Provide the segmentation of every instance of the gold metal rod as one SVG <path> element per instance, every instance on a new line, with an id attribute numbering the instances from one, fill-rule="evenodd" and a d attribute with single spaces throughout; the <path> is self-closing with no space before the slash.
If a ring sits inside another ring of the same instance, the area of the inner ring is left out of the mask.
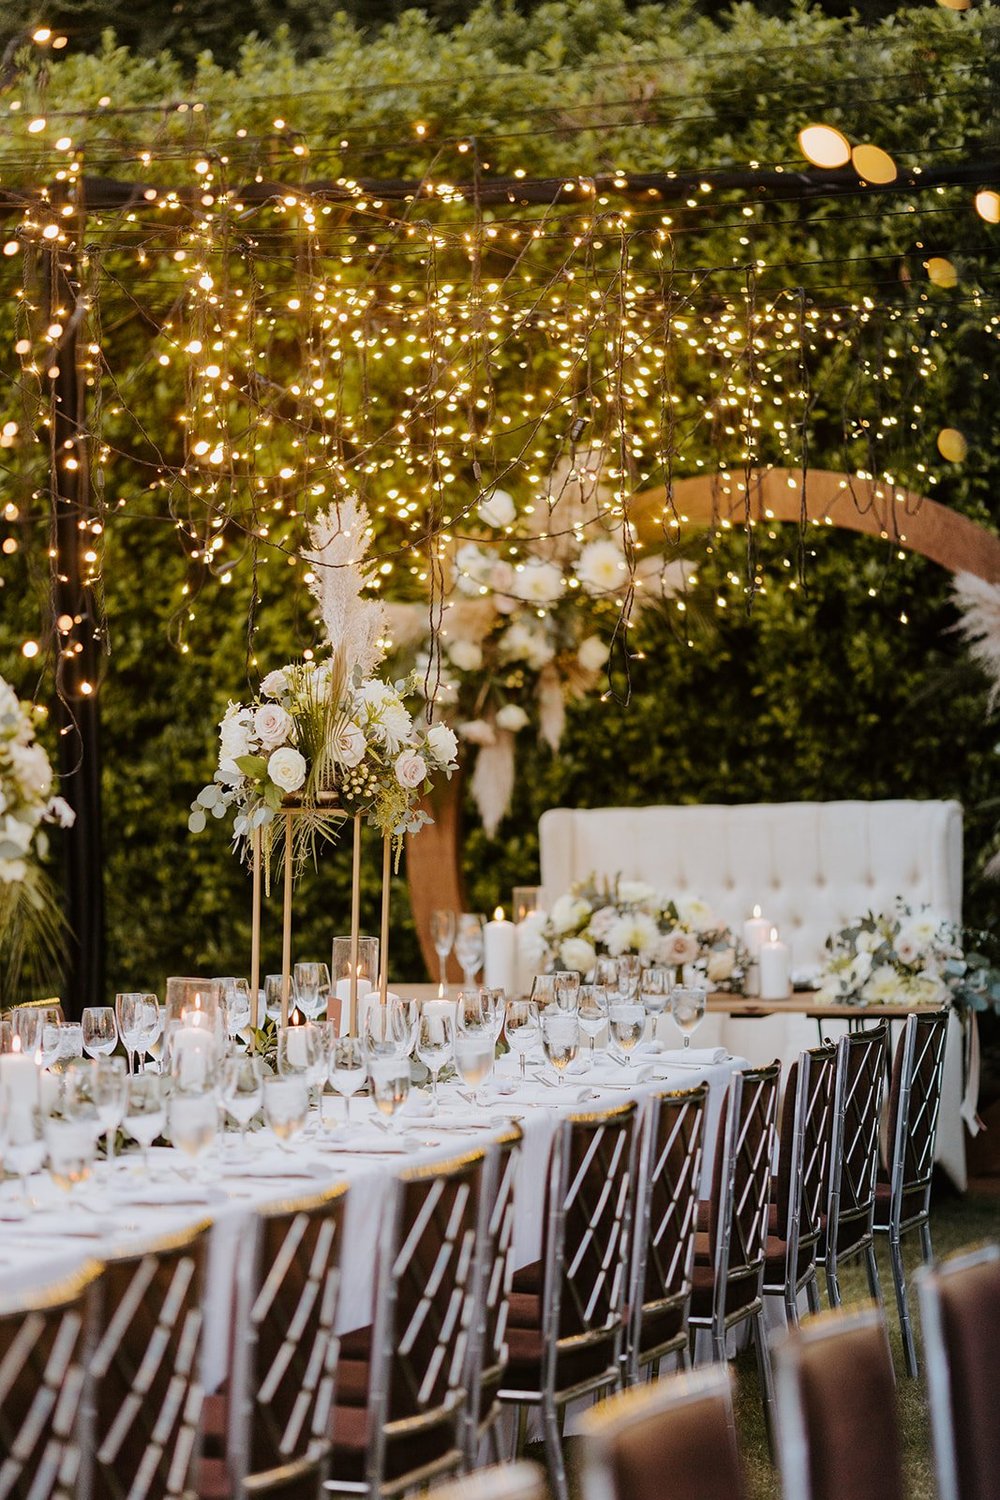
<path id="1" fill-rule="evenodd" d="M 261 931 L 261 865 L 262 861 L 261 842 L 261 828 L 253 828 L 251 837 L 252 853 L 252 923 L 250 977 L 250 1024 L 252 1029 L 251 1050 L 255 1050 L 256 1042 L 255 1034 L 259 1024 L 260 945 Z"/>
<path id="2" fill-rule="evenodd" d="M 382 896 L 380 943 L 380 966 L 379 993 L 380 1003 L 385 1005 L 387 997 L 388 975 L 388 950 L 391 878 L 391 837 L 383 837 Z"/>
<path id="3" fill-rule="evenodd" d="M 284 897 L 283 920 L 282 961 L 281 1026 L 287 1026 L 289 1022 L 289 1007 L 291 983 L 291 932 L 293 876 L 293 814 L 285 813 Z"/>
<path id="4" fill-rule="evenodd" d="M 350 1036 L 357 1035 L 358 968 L 359 958 L 360 908 L 361 827 L 361 814 L 354 814 L 352 872 L 350 984 L 348 1022 L 345 1033 Z"/>

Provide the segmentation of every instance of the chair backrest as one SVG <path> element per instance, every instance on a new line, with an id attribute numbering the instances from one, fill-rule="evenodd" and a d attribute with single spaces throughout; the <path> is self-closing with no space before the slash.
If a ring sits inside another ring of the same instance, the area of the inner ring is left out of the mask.
<path id="1" fill-rule="evenodd" d="M 789 1265 L 795 1266 L 799 1246 L 815 1243 L 821 1232 L 823 1214 L 827 1211 L 830 1185 L 830 1155 L 837 1053 L 833 1046 L 823 1046 L 803 1053 L 789 1068 L 781 1123 L 776 1195 L 777 1220 L 782 1236 L 788 1244 Z"/>
<path id="2" fill-rule="evenodd" d="M 1000 1245 L 992 1244 L 951 1257 L 933 1268 L 923 1268 L 917 1273 L 931 1417 L 940 1500 L 996 1500 L 1000 1493 L 1000 1427 L 996 1412 L 996 1392 L 1000 1379 Z"/>
<path id="3" fill-rule="evenodd" d="M 690 1296 L 690 1282 L 701 1180 L 705 1115 L 709 1086 L 702 1084 L 688 1090 L 652 1094 L 646 1098 L 641 1131 L 634 1194 L 632 1257 L 629 1292 L 632 1349 L 639 1351 L 644 1317 L 686 1304 Z"/>
<path id="4" fill-rule="evenodd" d="M 465 1474 L 460 1478 L 434 1487 L 426 1492 L 426 1500 L 547 1500 L 547 1490 L 543 1470 L 536 1464 L 526 1461 L 516 1461 L 487 1467 Z"/>
<path id="5" fill-rule="evenodd" d="M 98 1324 L 91 1361 L 94 1451 L 90 1500 L 158 1500 L 192 1493 L 201 1417 L 200 1361 L 204 1275 L 209 1226 L 206 1221 L 191 1230 L 107 1259 L 101 1279 Z"/>
<path id="6" fill-rule="evenodd" d="M 87 1346 L 100 1267 L 93 1261 L 77 1274 L 34 1295 L 10 1297 L 0 1302 L 0 1496 L 39 1500 L 71 1500 L 78 1492 L 83 1470 L 84 1450 L 90 1446 L 85 1429 L 82 1398 L 86 1379 Z"/>
<path id="7" fill-rule="evenodd" d="M 847 1229 L 851 1243 L 871 1235 L 879 1159 L 879 1130 L 885 1075 L 886 1024 L 845 1035 L 838 1041 L 831 1160 L 828 1241 L 843 1252 L 843 1229 L 854 1224 L 856 1230 Z"/>
<path id="8" fill-rule="evenodd" d="M 778 1445 L 783 1494 L 800 1500 L 903 1500 L 904 1490 L 894 1374 L 884 1320 L 875 1308 L 828 1312 L 806 1320 L 773 1346 L 778 1418 Z"/>
<path id="9" fill-rule="evenodd" d="M 609 1398 L 583 1416 L 582 1500 L 659 1500 L 668 1493 L 671 1500 L 741 1500 L 745 1492 L 733 1417 L 731 1372 L 726 1365 L 713 1365 L 669 1376 Z"/>
<path id="10" fill-rule="evenodd" d="M 506 1329 L 514 1265 L 514 1196 L 522 1139 L 521 1130 L 515 1125 L 489 1147 L 484 1170 L 477 1238 L 477 1264 L 475 1294 L 474 1337 L 470 1338 L 465 1383 L 468 1394 L 469 1416 L 474 1430 L 491 1414 L 500 1415 L 496 1398 L 507 1363 Z"/>
<path id="11" fill-rule="evenodd" d="M 267 1206 L 258 1213 L 248 1248 L 249 1273 L 242 1278 L 235 1321 L 243 1336 L 235 1342 L 230 1385 L 228 1459 L 235 1497 L 241 1495 L 249 1478 L 254 1495 L 321 1472 L 328 1453 L 338 1345 L 334 1332 L 347 1188 L 342 1184 L 314 1196 Z"/>
<path id="12" fill-rule="evenodd" d="M 927 1209 L 932 1179 L 943 1075 L 948 1011 L 929 1014 L 910 1014 L 896 1048 L 890 1082 L 888 1142 L 891 1153 L 890 1174 L 893 1214 L 905 1218 L 916 1206 Z M 923 1194 L 923 1202 L 915 1206 L 912 1195 Z"/>
<path id="13" fill-rule="evenodd" d="M 718 1313 L 725 1308 L 728 1279 L 762 1276 L 766 1248 L 771 1166 L 781 1065 L 776 1061 L 768 1065 L 734 1072 L 727 1094 L 717 1139 L 709 1217 L 709 1228 L 715 1272 L 715 1295 Z"/>
<path id="14" fill-rule="evenodd" d="M 379 1265 L 368 1403 L 372 1437 L 367 1462 L 370 1483 L 380 1482 L 388 1438 L 403 1428 L 417 1432 L 442 1422 L 454 1425 L 454 1453 L 459 1456 L 459 1437 L 475 1276 L 477 1228 L 485 1155 L 480 1149 L 450 1161 L 401 1173 L 386 1204 L 380 1229 Z"/>
<path id="15" fill-rule="evenodd" d="M 544 1259 L 543 1327 L 547 1388 L 554 1389 L 559 1340 L 572 1339 L 576 1348 L 593 1348 L 596 1358 L 604 1345 L 608 1369 L 616 1366 L 621 1350 L 628 1260 L 631 1170 L 636 1111 L 633 1101 L 611 1109 L 568 1116 L 561 1121 L 553 1142 L 548 1189 Z"/>

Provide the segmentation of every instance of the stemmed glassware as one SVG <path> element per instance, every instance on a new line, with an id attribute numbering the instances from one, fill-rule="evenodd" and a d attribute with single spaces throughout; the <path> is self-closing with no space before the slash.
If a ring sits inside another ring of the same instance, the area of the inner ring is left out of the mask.
<path id="1" fill-rule="evenodd" d="M 5 1167 L 17 1175 L 20 1185 L 22 1206 L 26 1213 L 32 1211 L 35 1206 L 28 1189 L 28 1178 L 41 1169 L 45 1161 L 46 1145 L 42 1130 L 41 1112 L 36 1105 L 13 1099 L 5 1090 L 0 1090 L 0 1149 Z"/>
<path id="2" fill-rule="evenodd" d="M 496 1042 L 493 1014 L 488 1001 L 484 1003 L 482 990 L 462 991 L 459 996 L 455 1012 L 454 1058 L 456 1070 L 467 1087 L 472 1090 L 475 1104 L 482 1103 L 481 1089 L 493 1072 Z"/>
<path id="3" fill-rule="evenodd" d="M 250 1124 L 262 1108 L 264 1069 L 261 1059 L 252 1053 L 237 1052 L 225 1057 L 222 1067 L 222 1101 L 227 1112 L 237 1125 L 240 1137 L 240 1159 L 246 1157 L 246 1137 Z"/>
<path id="4" fill-rule="evenodd" d="M 320 1037 L 315 1026 L 308 1021 L 298 1025 L 291 1025 L 278 1028 L 277 1045 L 277 1070 L 280 1075 L 299 1075 L 309 1084 L 321 1059 Z"/>
<path id="5" fill-rule="evenodd" d="M 78 1022 L 65 1022 L 58 1025 L 58 1048 L 54 1066 L 60 1071 L 65 1071 L 66 1067 L 83 1057 L 84 1045 L 82 1024 Z"/>
<path id="6" fill-rule="evenodd" d="M 367 1057 L 384 1056 L 401 1057 L 409 1054 L 413 1045 L 417 1011 L 414 1003 L 391 998 L 381 1005 L 377 998 L 365 1008 L 362 1030 L 362 1036 Z"/>
<path id="7" fill-rule="evenodd" d="M 365 1056 L 361 1041 L 354 1037 L 337 1038 L 331 1050 L 329 1065 L 329 1078 L 333 1089 L 345 1099 L 345 1124 L 350 1122 L 350 1098 L 363 1087 L 367 1076 Z"/>
<path id="8" fill-rule="evenodd" d="M 565 1071 L 578 1055 L 580 1031 L 578 1012 L 565 1010 L 557 1006 L 551 1006 L 541 1013 L 541 1023 L 543 1047 L 547 1061 L 556 1073 L 558 1084 L 563 1085 Z"/>
<path id="9" fill-rule="evenodd" d="M 43 1111 L 43 1131 L 51 1179 L 59 1187 L 68 1192 L 90 1176 L 100 1128 L 100 1122 L 94 1089 L 96 1071 L 92 1064 L 77 1063 L 68 1067 L 62 1078 L 59 1093 Z"/>
<path id="10" fill-rule="evenodd" d="M 89 1058 L 110 1056 L 114 1051 L 118 1041 L 118 1031 L 114 1009 L 109 1006 L 85 1007 L 82 1013 L 82 1040 L 83 1048 Z"/>
<path id="11" fill-rule="evenodd" d="M 278 973 L 265 976 L 263 991 L 265 1012 L 268 1018 L 277 1024 L 281 1023 L 282 1004 L 283 976 Z M 297 1008 L 298 998 L 294 976 L 290 976 L 288 1010 L 289 1015 Z"/>
<path id="12" fill-rule="evenodd" d="M 327 963 L 304 962 L 295 964 L 293 974 L 298 1007 L 310 1021 L 315 1021 L 326 1014 L 330 988 L 330 972 Z"/>
<path id="13" fill-rule="evenodd" d="M 267 1076 L 263 1079 L 263 1100 L 265 1119 L 283 1150 L 288 1151 L 295 1138 L 303 1132 L 306 1122 L 309 1104 L 307 1083 L 303 1072 L 283 1075 Z"/>
<path id="14" fill-rule="evenodd" d="M 409 1096 L 410 1084 L 409 1058 L 396 1056 L 382 1055 L 370 1059 L 369 1074 L 372 1100 L 378 1112 L 387 1118 L 391 1129 L 397 1129 L 397 1116 Z"/>
<path id="15" fill-rule="evenodd" d="M 575 971 L 554 971 L 549 973 L 535 976 L 532 983 L 531 999 L 538 1005 L 540 1010 L 553 1006 L 568 1011 L 575 1009 L 580 985 L 580 974 Z"/>
<path id="16" fill-rule="evenodd" d="M 116 995 L 115 1010 L 119 1034 L 127 1053 L 129 1075 L 134 1075 L 136 1071 L 136 1055 L 147 1050 L 144 1039 L 147 1029 L 146 1005 L 150 1003 L 156 1005 L 156 997 L 142 992 L 123 992 Z"/>
<path id="17" fill-rule="evenodd" d="M 432 1086 L 432 1104 L 436 1109 L 438 1102 L 438 1076 L 441 1070 L 454 1057 L 455 1020 L 453 1015 L 440 1002 L 424 1005 L 419 1018 L 416 1047 L 417 1056 L 431 1074 Z"/>
<path id="18" fill-rule="evenodd" d="M 463 983 L 466 990 L 475 986 L 475 977 L 483 962 L 485 918 L 481 913 L 463 913 L 458 916 L 454 944 L 454 950 L 463 971 Z"/>
<path id="19" fill-rule="evenodd" d="M 670 991 L 670 1008 L 672 1017 L 682 1034 L 684 1049 L 690 1047 L 690 1037 L 700 1024 L 704 1016 L 706 1008 L 706 991 L 704 987 L 676 986 Z"/>
<path id="20" fill-rule="evenodd" d="M 593 1069 L 596 1039 L 606 1025 L 608 1018 L 608 998 L 605 986 L 598 984 L 580 985 L 577 997 L 577 1014 L 581 1031 L 587 1036 L 589 1044 L 588 1061 L 589 1067 Z"/>
<path id="21" fill-rule="evenodd" d="M 106 1138 L 106 1156 L 109 1163 L 115 1160 L 115 1134 L 123 1119 L 126 1107 L 128 1078 L 125 1061 L 120 1058 L 104 1056 L 97 1059 L 95 1063 L 93 1083 L 94 1098 L 98 1119 Z"/>
<path id="22" fill-rule="evenodd" d="M 129 1076 L 124 1116 L 122 1123 L 126 1132 L 138 1142 L 142 1150 L 143 1168 L 148 1171 L 149 1163 L 149 1149 L 155 1139 L 163 1133 L 166 1123 L 166 1111 L 165 1080 L 160 1074 L 145 1072 Z"/>
<path id="23" fill-rule="evenodd" d="M 250 1023 L 251 1009 L 250 983 L 247 979 L 234 977 L 228 982 L 225 993 L 227 1025 L 227 1034 L 233 1042 Z"/>
<path id="24" fill-rule="evenodd" d="M 624 954 L 617 959 L 617 990 L 626 1000 L 633 1001 L 638 997 L 640 981 L 642 973 L 642 965 L 639 956 L 635 954 Z"/>
<path id="25" fill-rule="evenodd" d="M 521 1081 L 525 1081 L 526 1055 L 538 1043 L 540 1034 L 538 1007 L 532 1000 L 511 999 L 506 1002 L 505 1033 L 509 1046 L 519 1054 Z"/>
<path id="26" fill-rule="evenodd" d="M 457 923 L 455 911 L 440 909 L 432 912 L 430 930 L 432 942 L 439 961 L 439 998 L 446 998 L 448 992 L 447 969 L 447 959 L 455 943 Z"/>
<path id="27" fill-rule="evenodd" d="M 141 1022 L 139 1054 L 137 1061 L 142 1068 L 151 1066 L 142 1062 L 143 1057 L 147 1054 L 153 1057 L 153 1049 L 162 1037 L 164 1022 L 164 1008 L 159 1005 L 155 994 L 149 994 L 144 997 Z"/>
<path id="28" fill-rule="evenodd" d="M 617 994 L 609 999 L 608 1016 L 610 1035 L 620 1053 L 626 1066 L 631 1066 L 633 1052 L 642 1039 L 645 1027 L 645 1011 L 640 1001 Z"/>

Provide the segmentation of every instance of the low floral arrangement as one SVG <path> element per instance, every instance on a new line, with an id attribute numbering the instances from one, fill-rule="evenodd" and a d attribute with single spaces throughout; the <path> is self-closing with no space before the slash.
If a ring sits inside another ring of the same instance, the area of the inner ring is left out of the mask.
<path id="1" fill-rule="evenodd" d="M 35 734 L 41 712 L 31 703 L 20 702 L 11 686 L 0 677 L 0 993 L 4 1002 L 26 997 L 22 990 L 36 990 L 49 981 L 59 965 L 63 921 L 57 895 L 41 865 L 47 851 L 46 825 L 72 826 L 75 814 L 62 797 L 52 795 L 53 776 L 48 756 Z"/>
<path id="2" fill-rule="evenodd" d="M 265 868 L 269 867 L 275 839 L 282 836 L 281 810 L 294 806 L 303 814 L 295 820 L 296 867 L 316 854 L 317 842 L 333 840 L 344 817 L 362 813 L 370 825 L 397 841 L 430 820 L 418 804 L 439 771 L 450 777 L 457 764 L 458 738 L 445 724 L 427 726 L 414 718 L 405 699 L 413 690 L 410 681 L 390 683 L 373 674 L 381 655 L 382 605 L 359 596 L 367 577 L 359 561 L 367 547 L 367 515 L 364 508 L 346 501 L 312 525 L 316 551 L 307 554 L 316 569 L 311 586 L 321 607 L 331 649 L 328 657 L 287 664 L 268 673 L 250 704 L 230 702 L 220 724 L 218 761 L 212 782 L 201 790 L 191 807 L 188 826 L 196 834 L 205 828 L 209 814 L 221 819 L 233 812 L 233 841 L 246 858 L 254 832 L 260 829 Z"/>
<path id="3" fill-rule="evenodd" d="M 528 919 L 537 934 L 538 958 L 546 967 L 590 972 L 599 956 L 638 955 L 644 963 L 688 970 L 688 977 L 701 976 L 712 989 L 743 993 L 748 957 L 734 933 L 715 918 L 706 902 L 694 896 L 669 897 L 647 883 L 627 880 L 599 881 L 592 876 L 558 898 L 547 915 Z"/>
<path id="4" fill-rule="evenodd" d="M 985 935 L 968 933 L 925 906 L 915 909 L 898 897 L 891 911 L 865 914 L 827 939 L 828 956 L 821 972 L 817 999 L 860 1005 L 953 1004 L 964 1010 L 1000 1009 L 1000 973 L 983 953 L 968 945 Z"/>

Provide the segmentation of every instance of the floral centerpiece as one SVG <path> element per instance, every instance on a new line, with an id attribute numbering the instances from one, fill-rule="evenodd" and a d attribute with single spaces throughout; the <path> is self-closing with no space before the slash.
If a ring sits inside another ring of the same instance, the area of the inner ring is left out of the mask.
<path id="1" fill-rule="evenodd" d="M 821 971 L 818 996 L 821 1001 L 838 1001 L 861 1006 L 872 1004 L 885 1005 L 950 1004 L 969 1010 L 1000 1009 L 1000 973 L 982 953 L 966 946 L 964 929 L 924 906 L 914 909 L 899 897 L 890 911 L 860 917 L 827 939 L 828 956 Z"/>
<path id="2" fill-rule="evenodd" d="M 20 702 L 10 685 L 0 677 L 0 996 L 5 1003 L 24 996 L 21 989 L 39 989 L 58 967 L 63 920 L 56 893 L 41 864 L 47 852 L 46 825 L 72 826 L 75 814 L 62 797 L 52 795 L 53 777 L 48 755 L 35 736 L 41 712 L 31 703 Z"/>
<path id="3" fill-rule="evenodd" d="M 547 968 L 567 968 L 587 974 L 600 956 L 637 955 L 645 963 L 686 970 L 689 977 L 700 977 L 713 989 L 743 993 L 748 957 L 734 934 L 714 916 L 706 902 L 695 896 L 670 897 L 644 882 L 617 879 L 600 881 L 593 875 L 556 899 L 548 915 L 533 919 L 539 959 Z"/>

